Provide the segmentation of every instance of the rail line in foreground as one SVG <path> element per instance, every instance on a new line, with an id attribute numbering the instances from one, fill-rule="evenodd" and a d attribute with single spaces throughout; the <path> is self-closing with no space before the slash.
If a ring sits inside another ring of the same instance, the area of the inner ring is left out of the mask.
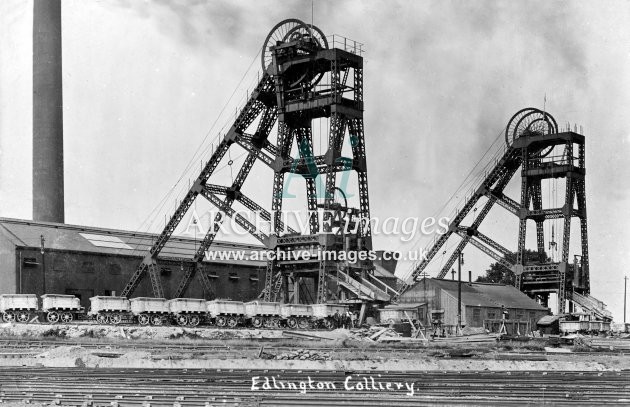
<path id="1" fill-rule="evenodd" d="M 463 403 L 477 405 L 541 404 L 558 405 L 562 404 L 605 405 L 630 403 L 630 371 L 608 372 L 481 371 L 425 372 L 379 372 L 238 370 L 160 369 L 95 369 L 73 368 L 0 368 L 0 401 L 15 401 L 49 403 L 74 406 L 95 406 L 105 404 L 109 406 L 196 406 L 203 405 L 301 406 L 330 404 L 357 406 L 455 404 Z M 387 391 L 387 383 L 405 383 L 402 388 Z M 318 383 L 329 383 L 320 389 Z M 265 379 L 271 388 L 265 388 Z"/>

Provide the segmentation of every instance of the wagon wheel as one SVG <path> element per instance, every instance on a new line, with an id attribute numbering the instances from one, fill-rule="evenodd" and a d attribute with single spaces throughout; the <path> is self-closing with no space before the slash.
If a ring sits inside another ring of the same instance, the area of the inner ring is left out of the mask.
<path id="1" fill-rule="evenodd" d="M 296 318 L 294 317 L 290 317 L 287 321 L 287 325 L 289 328 L 294 329 L 298 326 L 298 322 Z"/>
<path id="2" fill-rule="evenodd" d="M 188 325 L 193 327 L 199 325 L 200 321 L 200 317 L 197 315 L 190 315 L 188 318 Z"/>
<path id="3" fill-rule="evenodd" d="M 60 317 L 59 313 L 55 311 L 49 311 L 47 314 L 47 321 L 50 323 L 55 323 L 59 321 Z"/>
<path id="4" fill-rule="evenodd" d="M 150 317 L 150 321 L 152 325 L 156 326 L 160 326 L 163 325 L 163 321 L 161 316 L 159 315 L 154 315 Z"/>
<path id="5" fill-rule="evenodd" d="M 138 317 L 138 321 L 140 325 L 147 325 L 150 323 L 150 319 L 148 315 L 144 314 L 140 314 Z"/>
<path id="6" fill-rule="evenodd" d="M 327 318 L 325 319 L 324 320 L 324 324 L 325 328 L 331 330 L 329 329 L 334 329 L 335 325 L 334 321 L 332 319 L 328 318 Z"/>
<path id="7" fill-rule="evenodd" d="M 188 324 L 188 320 L 187 316 L 183 314 L 179 314 L 176 318 L 177 324 L 181 326 L 185 326 Z"/>
<path id="8" fill-rule="evenodd" d="M 16 321 L 15 320 L 15 315 L 12 311 L 8 311 L 3 314 L 3 321 L 7 323 Z"/>
<path id="9" fill-rule="evenodd" d="M 234 328 L 237 326 L 238 322 L 236 318 L 232 316 L 227 319 L 227 323 L 228 327 L 233 328 Z"/>
<path id="10" fill-rule="evenodd" d="M 114 313 L 110 315 L 110 323 L 116 325 L 120 324 L 122 320 L 122 317 L 120 313 Z"/>
<path id="11" fill-rule="evenodd" d="M 272 318 L 266 317 L 263 321 L 263 326 L 266 328 L 273 328 L 274 326 L 274 322 Z"/>
<path id="12" fill-rule="evenodd" d="M 73 321 L 73 317 L 72 313 L 68 312 L 63 312 L 61 315 L 61 321 L 65 323 L 69 323 Z"/>
<path id="13" fill-rule="evenodd" d="M 298 327 L 301 329 L 308 329 L 310 324 L 307 318 L 300 318 L 298 321 Z"/>
<path id="14" fill-rule="evenodd" d="M 96 319 L 99 324 L 107 324 L 109 320 L 109 316 L 106 314 L 98 313 Z"/>
<path id="15" fill-rule="evenodd" d="M 222 327 L 226 326 L 227 320 L 225 316 L 220 316 L 216 318 L 216 322 L 217 326 Z"/>
<path id="16" fill-rule="evenodd" d="M 255 328 L 259 328 L 263 326 L 263 319 L 260 317 L 255 317 L 252 322 L 252 324 Z"/>
<path id="17" fill-rule="evenodd" d="M 27 311 L 21 311 L 17 313 L 17 320 L 22 323 L 25 323 L 29 321 L 30 317 L 30 313 Z"/>

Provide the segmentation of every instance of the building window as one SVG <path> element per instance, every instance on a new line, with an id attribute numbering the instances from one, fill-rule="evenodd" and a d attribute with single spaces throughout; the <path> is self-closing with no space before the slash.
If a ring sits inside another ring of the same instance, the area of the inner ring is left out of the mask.
<path id="1" fill-rule="evenodd" d="M 479 308 L 473 308 L 473 325 L 476 326 L 481 326 L 481 309 Z"/>
<path id="2" fill-rule="evenodd" d="M 27 268 L 33 268 L 38 266 L 38 263 L 36 258 L 26 257 L 23 260 L 23 266 Z"/>
<path id="3" fill-rule="evenodd" d="M 216 271 L 212 271 L 208 273 L 208 277 L 213 279 L 218 278 L 217 272 Z"/>
<path id="4" fill-rule="evenodd" d="M 114 290 L 104 290 L 104 295 L 107 296 L 116 296 L 116 291 Z"/>
<path id="5" fill-rule="evenodd" d="M 60 272 L 65 271 L 66 267 L 66 259 L 63 257 L 55 257 L 53 261 L 53 271 L 58 271 Z"/>
<path id="6" fill-rule="evenodd" d="M 81 268 L 82 272 L 87 273 L 93 273 L 95 272 L 94 263 L 91 261 L 84 261 Z"/>
<path id="7" fill-rule="evenodd" d="M 109 274 L 114 275 L 119 275 L 122 273 L 122 269 L 120 265 L 115 263 L 110 263 L 108 266 L 108 270 Z"/>
<path id="8" fill-rule="evenodd" d="M 496 314 L 494 310 L 489 310 L 487 311 L 488 319 L 493 320 L 491 319 L 496 319 Z"/>
<path id="9" fill-rule="evenodd" d="M 240 278 L 236 272 L 230 272 L 229 275 L 229 279 L 233 281 L 236 281 L 240 279 Z"/>
<path id="10" fill-rule="evenodd" d="M 255 282 L 259 281 L 258 274 L 256 273 L 250 273 L 250 275 L 249 280 L 253 282 Z"/>

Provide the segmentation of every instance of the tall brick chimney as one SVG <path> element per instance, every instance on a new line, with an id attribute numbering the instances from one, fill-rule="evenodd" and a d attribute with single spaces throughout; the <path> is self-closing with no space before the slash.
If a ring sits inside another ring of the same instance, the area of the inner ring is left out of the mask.
<path id="1" fill-rule="evenodd" d="M 34 0 L 33 41 L 33 204 L 33 220 L 64 223 L 63 118 L 62 71 L 61 16 L 61 0 Z"/>

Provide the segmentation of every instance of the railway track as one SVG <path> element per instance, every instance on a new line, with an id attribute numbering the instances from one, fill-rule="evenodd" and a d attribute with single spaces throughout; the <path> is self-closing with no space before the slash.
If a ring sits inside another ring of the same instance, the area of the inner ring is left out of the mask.
<path id="1" fill-rule="evenodd" d="M 377 357 L 397 357 L 424 354 L 431 351 L 439 350 L 439 348 L 418 347 L 414 348 L 392 347 L 320 347 L 276 345 L 273 341 L 269 342 L 261 341 L 251 345 L 244 344 L 234 345 L 214 345 L 174 343 L 170 344 L 156 344 L 127 342 L 123 341 L 117 342 L 103 342 L 99 343 L 86 341 L 14 339 L 0 339 L 0 348 L 5 353 L 12 351 L 21 352 L 25 350 L 43 350 L 60 346 L 79 346 L 87 349 L 111 351 L 143 350 L 155 353 L 164 352 L 182 352 L 203 353 L 223 355 L 232 354 L 245 358 L 259 353 L 262 346 L 266 352 L 280 353 L 289 352 L 298 349 L 304 349 L 309 351 L 324 352 L 333 356 L 340 353 L 353 354 L 367 353 Z M 567 355 L 562 353 L 530 350 L 521 350 L 517 352 L 499 352 L 499 358 L 525 359 L 553 355 Z M 618 356 L 623 357 L 630 356 L 630 351 L 602 351 L 598 352 L 574 352 L 569 355 L 596 356 Z"/>
<path id="2" fill-rule="evenodd" d="M 533 371 L 511 372 L 490 371 L 472 372 L 354 372 L 330 371 L 175 370 L 47 368 L 0 368 L 0 401 L 15 401 L 49 403 L 76 406 L 137 406 L 197 406 L 202 405 L 301 406 L 330 404 L 349 406 L 412 405 L 458 404 L 463 403 L 476 405 L 547 404 L 617 405 L 630 403 L 630 371 L 612 372 L 547 372 Z M 387 383 L 404 383 L 403 389 L 387 390 Z M 265 378 L 269 378 L 271 389 L 263 388 Z M 254 388 L 252 377 L 257 377 Z M 319 383 L 327 384 L 320 389 Z M 295 389 L 288 384 L 295 383 Z"/>

